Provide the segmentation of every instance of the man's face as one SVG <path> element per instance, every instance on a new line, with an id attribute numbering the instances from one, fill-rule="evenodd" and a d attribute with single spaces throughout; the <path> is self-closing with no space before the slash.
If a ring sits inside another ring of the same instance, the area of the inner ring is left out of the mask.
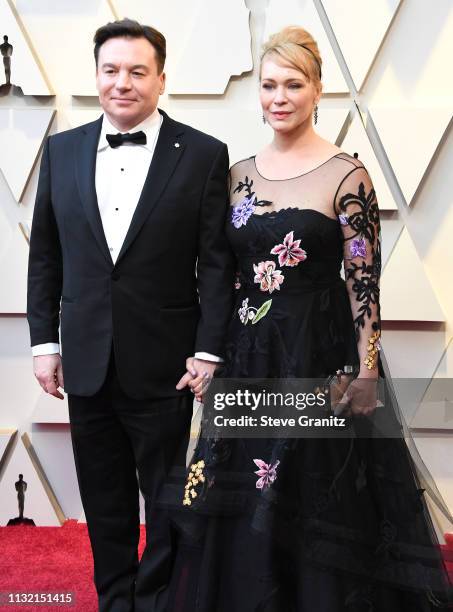
<path id="1" fill-rule="evenodd" d="M 159 95 L 164 92 L 165 82 L 165 76 L 163 72 L 159 75 L 154 48 L 146 38 L 131 38 L 119 37 L 107 40 L 99 49 L 98 64 L 96 74 L 96 81 L 99 98 L 102 107 L 111 122 L 121 131 L 130 130 L 151 114 L 157 106 Z"/>

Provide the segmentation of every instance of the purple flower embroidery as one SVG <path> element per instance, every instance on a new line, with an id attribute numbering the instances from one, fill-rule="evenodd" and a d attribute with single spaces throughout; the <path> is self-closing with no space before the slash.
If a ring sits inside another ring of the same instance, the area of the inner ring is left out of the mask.
<path id="1" fill-rule="evenodd" d="M 350 248 L 351 258 L 358 257 L 362 257 L 363 259 L 367 255 L 365 239 L 361 238 L 359 239 L 353 239 Z"/>
<path id="2" fill-rule="evenodd" d="M 253 307 L 248 305 L 249 298 L 245 298 L 242 302 L 242 306 L 238 310 L 239 317 L 241 322 L 245 325 L 251 320 L 252 325 L 260 321 L 268 312 L 272 304 L 272 300 L 268 300 L 265 302 L 258 308 Z"/>
<path id="3" fill-rule="evenodd" d="M 266 464 L 263 460 L 259 459 L 253 459 L 254 462 L 259 469 L 253 473 L 257 474 L 260 478 L 256 481 L 256 488 L 261 489 L 267 488 L 274 482 L 277 477 L 276 471 L 280 461 L 278 460 L 273 464 Z"/>
<path id="4" fill-rule="evenodd" d="M 247 225 L 246 224 L 250 217 L 254 212 L 256 207 L 254 203 L 255 199 L 254 197 L 246 197 L 233 207 L 231 221 L 235 228 L 238 229 L 243 225 Z"/>
<path id="5" fill-rule="evenodd" d="M 249 308 L 248 304 L 249 298 L 247 298 L 242 301 L 242 307 L 238 309 L 238 312 L 240 320 L 244 325 L 247 324 L 249 316 Z"/>
<path id="6" fill-rule="evenodd" d="M 347 214 L 340 214 L 338 217 L 341 225 L 348 225 L 349 221 L 349 218 Z"/>

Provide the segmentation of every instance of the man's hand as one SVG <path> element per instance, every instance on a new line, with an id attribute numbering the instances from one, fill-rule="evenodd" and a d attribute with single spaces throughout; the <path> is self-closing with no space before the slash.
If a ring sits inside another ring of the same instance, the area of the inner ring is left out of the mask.
<path id="1" fill-rule="evenodd" d="M 40 385 L 44 390 L 47 393 L 59 399 L 64 399 L 63 394 L 57 389 L 64 388 L 64 383 L 61 356 L 58 354 L 50 354 L 46 355 L 36 356 L 33 358 L 34 374 Z"/>
<path id="2" fill-rule="evenodd" d="M 180 390 L 187 386 L 189 386 L 194 394 L 197 401 L 202 401 L 203 392 L 206 390 L 215 371 L 219 364 L 214 362 L 202 360 L 193 357 L 189 357 L 186 361 L 186 365 L 187 371 L 177 383 L 176 388 Z"/>

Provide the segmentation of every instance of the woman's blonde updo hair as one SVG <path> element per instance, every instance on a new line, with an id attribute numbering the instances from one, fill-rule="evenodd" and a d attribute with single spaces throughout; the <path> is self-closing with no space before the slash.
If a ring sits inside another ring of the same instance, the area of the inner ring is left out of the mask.
<path id="1" fill-rule="evenodd" d="M 300 71 L 317 87 L 321 87 L 321 71 L 322 61 L 317 44 L 311 34 L 304 29 L 298 26 L 288 26 L 270 37 L 263 47 L 261 55 L 261 64 L 266 56 L 270 54 L 274 54 L 279 56 Z"/>

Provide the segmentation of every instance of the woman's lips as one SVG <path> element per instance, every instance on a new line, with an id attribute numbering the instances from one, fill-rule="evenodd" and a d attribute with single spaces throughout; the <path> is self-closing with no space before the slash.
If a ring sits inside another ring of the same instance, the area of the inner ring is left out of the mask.
<path id="1" fill-rule="evenodd" d="M 278 111 L 280 112 L 272 112 L 272 116 L 277 119 L 284 119 L 290 115 L 290 112 Z"/>

